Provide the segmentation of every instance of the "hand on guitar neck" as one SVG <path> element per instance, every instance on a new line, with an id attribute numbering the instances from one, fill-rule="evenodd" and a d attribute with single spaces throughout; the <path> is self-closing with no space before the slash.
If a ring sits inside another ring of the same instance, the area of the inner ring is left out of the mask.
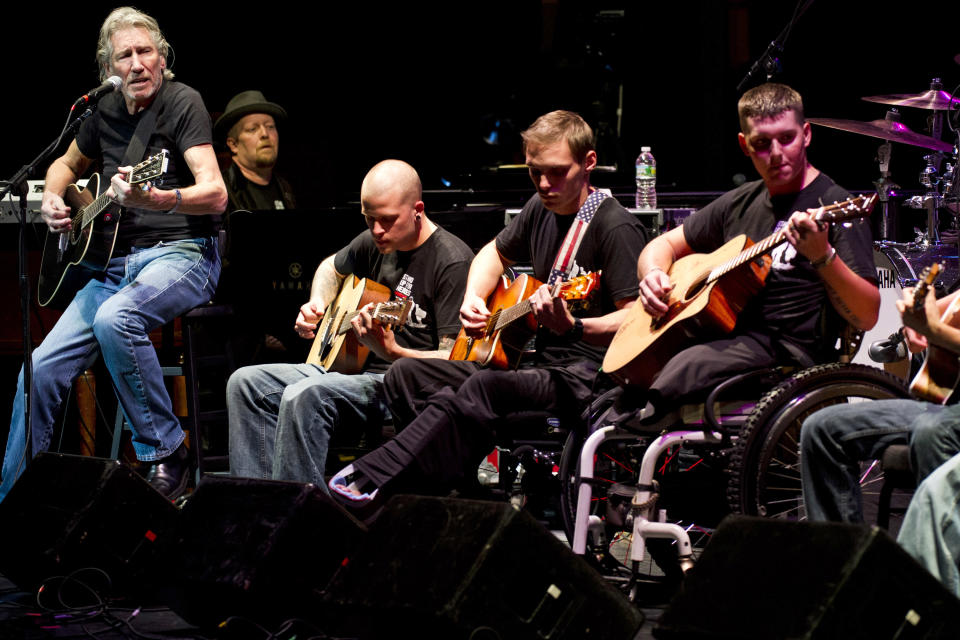
<path id="1" fill-rule="evenodd" d="M 820 208 L 794 212 L 788 220 L 784 230 L 787 241 L 796 248 L 797 252 L 812 262 L 816 262 L 826 257 L 830 251 L 828 231 L 829 225 L 815 219 L 816 215 L 824 209 Z"/>
<path id="2" fill-rule="evenodd" d="M 914 307 L 913 297 L 914 293 L 912 289 L 907 289 L 903 292 L 904 298 L 896 302 L 898 310 L 903 303 L 904 309 L 900 311 L 904 325 L 903 330 L 903 337 L 909 353 L 919 353 L 929 346 L 926 336 L 914 327 L 924 326 L 923 332 L 929 330 L 929 318 L 925 300 L 927 296 L 921 297 L 919 308 Z M 912 316 L 908 321 L 907 315 Z M 937 302 L 933 301 L 934 307 Z M 928 296 L 932 299 L 934 295 Z"/>
<path id="3" fill-rule="evenodd" d="M 939 264 L 935 264 L 922 274 L 920 282 L 917 287 L 904 290 L 902 299 L 897 301 L 896 305 L 901 315 L 904 326 L 904 334 L 909 350 L 915 353 L 927 348 L 932 344 L 960 354 L 960 330 L 954 327 L 959 293 L 955 293 L 939 300 L 935 297 L 933 289 L 930 285 L 941 268 Z"/>
<path id="4" fill-rule="evenodd" d="M 903 298 L 896 303 L 906 328 L 904 333 L 911 351 L 923 346 L 927 348 L 925 360 L 910 386 L 911 393 L 921 399 L 941 404 L 947 404 L 960 382 L 960 371 L 958 359 L 960 352 L 960 331 L 957 327 L 960 295 L 956 293 L 936 301 L 931 285 L 942 267 L 938 262 L 924 271 L 916 290 L 905 290 Z"/>
<path id="5" fill-rule="evenodd" d="M 139 208 L 151 210 L 170 210 L 176 202 L 169 203 L 165 201 L 162 193 L 168 193 L 173 197 L 174 191 L 163 192 L 153 189 L 154 185 L 150 180 L 136 185 L 130 184 L 129 177 L 134 169 L 131 165 L 117 168 L 118 172 L 111 177 L 110 185 L 106 193 L 108 197 L 120 206 L 134 208 Z"/>
<path id="6" fill-rule="evenodd" d="M 376 303 L 371 302 L 362 307 L 350 322 L 353 328 L 353 332 L 360 344 L 367 348 L 381 359 L 391 362 L 403 355 L 395 340 L 395 336 L 392 326 L 377 321 L 372 314 Z"/>
<path id="7" fill-rule="evenodd" d="M 568 309 L 566 301 L 563 297 L 558 295 L 558 285 L 552 286 L 544 284 L 538 288 L 530 298 L 531 312 L 540 325 L 558 335 L 562 335 L 568 332 L 574 325 L 575 319 Z"/>

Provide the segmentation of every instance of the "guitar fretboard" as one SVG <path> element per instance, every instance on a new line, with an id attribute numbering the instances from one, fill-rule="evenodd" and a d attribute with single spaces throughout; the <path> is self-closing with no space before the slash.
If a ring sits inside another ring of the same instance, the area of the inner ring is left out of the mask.
<path id="1" fill-rule="evenodd" d="M 782 229 L 746 249 L 730 260 L 712 269 L 705 284 L 711 283 L 733 270 L 767 253 L 786 240 L 786 233 Z M 870 212 L 877 197 L 875 193 L 866 198 L 862 196 L 824 207 L 813 218 L 818 222 L 836 222 L 858 217 Z"/>
<path id="2" fill-rule="evenodd" d="M 160 153 L 154 155 L 133 167 L 126 181 L 133 186 L 159 177 L 166 171 L 168 152 L 164 148 Z M 96 198 L 73 217 L 71 221 L 75 234 L 92 224 L 98 216 L 112 201 L 107 195 L 107 190 Z"/>
<path id="3" fill-rule="evenodd" d="M 774 233 L 763 240 L 753 245 L 730 260 L 714 268 L 710 273 L 707 279 L 707 283 L 712 283 L 729 272 L 758 257 L 767 253 L 786 240 L 786 234 L 782 230 Z"/>
<path id="4" fill-rule="evenodd" d="M 487 323 L 486 335 L 490 335 L 502 329 L 511 323 L 531 312 L 532 308 L 528 298 L 508 308 L 495 311 L 491 316 Z"/>
<path id="5" fill-rule="evenodd" d="M 72 220 L 73 228 L 82 230 L 94 222 L 96 217 L 113 201 L 108 197 L 106 191 L 97 197 L 88 205 L 81 210 Z"/>

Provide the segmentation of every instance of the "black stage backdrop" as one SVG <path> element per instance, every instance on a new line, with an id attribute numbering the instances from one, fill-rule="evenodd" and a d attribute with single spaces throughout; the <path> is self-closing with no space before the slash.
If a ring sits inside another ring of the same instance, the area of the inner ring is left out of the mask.
<path id="1" fill-rule="evenodd" d="M 725 190 L 738 172 L 751 178 L 751 169 L 736 147 L 736 87 L 750 66 L 787 25 L 796 5 L 792 0 L 696 0 L 664 3 L 543 1 L 416 3 L 295 3 L 277 0 L 247 8 L 223 3 L 141 2 L 137 6 L 157 17 L 174 49 L 171 64 L 179 79 L 198 89 L 215 115 L 239 91 L 256 87 L 288 110 L 291 118 L 281 131 L 281 163 L 308 207 L 339 203 L 353 197 L 367 168 L 384 157 L 406 158 L 422 172 L 426 188 L 475 188 L 486 186 L 483 167 L 519 158 L 516 133 L 548 109 L 570 108 L 581 112 L 601 133 L 601 164 L 620 165 L 619 181 L 629 186 L 633 161 L 641 145 L 651 145 L 659 163 L 661 190 Z M 862 95 L 923 92 L 933 76 L 942 77 L 947 91 L 960 84 L 960 67 L 953 60 L 960 51 L 960 4 L 949 2 L 903 4 L 895 11 L 875 2 L 819 0 L 799 19 L 786 44 L 780 78 L 804 94 L 809 116 L 870 120 L 883 117 L 886 107 L 861 101 Z M 7 135 L 0 176 L 6 178 L 55 136 L 73 99 L 98 83 L 94 59 L 97 30 L 111 6 L 100 2 L 69 11 L 54 10 L 42 3 L 25 3 L 20 21 L 6 21 L 3 39 L 6 98 L 0 107 Z M 812 153 L 816 165 L 850 188 L 868 187 L 879 171 L 873 159 L 878 140 L 817 128 Z M 891 170 L 905 188 L 915 186 L 923 150 L 897 145 Z M 904 108 L 904 123 L 922 132 L 926 112 Z M 498 119 L 501 123 L 499 147 L 484 142 Z"/>

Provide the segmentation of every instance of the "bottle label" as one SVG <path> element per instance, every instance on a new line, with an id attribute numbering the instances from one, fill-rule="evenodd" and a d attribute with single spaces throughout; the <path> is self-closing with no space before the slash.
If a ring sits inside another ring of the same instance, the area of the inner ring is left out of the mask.
<path id="1" fill-rule="evenodd" d="M 646 165 L 642 167 L 641 174 L 646 177 L 656 177 L 656 167 L 654 166 Z"/>

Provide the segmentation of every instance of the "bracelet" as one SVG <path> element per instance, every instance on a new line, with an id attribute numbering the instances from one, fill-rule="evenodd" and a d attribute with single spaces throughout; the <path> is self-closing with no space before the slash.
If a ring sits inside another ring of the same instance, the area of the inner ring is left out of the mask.
<path id="1" fill-rule="evenodd" d="M 826 266 L 830 264 L 835 260 L 837 255 L 836 251 L 834 247 L 830 246 L 827 252 L 824 256 L 817 260 L 810 263 L 816 269 Z"/>
<path id="2" fill-rule="evenodd" d="M 166 214 L 173 214 L 177 210 L 180 205 L 182 201 L 182 197 L 181 193 L 179 189 L 174 189 L 175 194 L 176 198 L 176 202 L 172 208 L 162 213 Z"/>

